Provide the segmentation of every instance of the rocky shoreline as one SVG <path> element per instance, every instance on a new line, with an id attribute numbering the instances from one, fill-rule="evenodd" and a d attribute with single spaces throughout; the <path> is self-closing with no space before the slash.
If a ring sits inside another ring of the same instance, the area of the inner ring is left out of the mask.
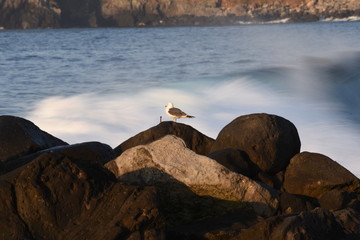
<path id="1" fill-rule="evenodd" d="M 15 116 L 0 116 L 0 239 L 188 239 L 249 239 L 319 239 L 348 240 L 360 238 L 360 180 L 349 171 L 331 159 L 319 153 L 300 152 L 301 142 L 296 128 L 290 121 L 279 116 L 264 113 L 240 116 L 223 128 L 216 139 L 210 138 L 188 125 L 172 122 L 163 122 L 132 137 L 113 149 L 106 144 L 98 142 L 88 142 L 71 145 L 43 131 L 30 121 Z"/>
<path id="2" fill-rule="evenodd" d="M 356 0 L 270 0 L 266 1 L 260 0 L 203 0 L 199 1 L 187 0 L 180 1 L 170 0 L 80 0 L 76 1 L 68 0 L 2 0 L 0 4 L 0 29 L 23 29 L 46 28 L 87 27 L 124 27 L 147 26 L 198 26 L 221 25 L 237 25 L 243 23 L 257 23 L 278 21 L 289 22 L 301 22 L 318 21 L 324 19 L 349 18 L 360 19 L 360 2 Z"/>

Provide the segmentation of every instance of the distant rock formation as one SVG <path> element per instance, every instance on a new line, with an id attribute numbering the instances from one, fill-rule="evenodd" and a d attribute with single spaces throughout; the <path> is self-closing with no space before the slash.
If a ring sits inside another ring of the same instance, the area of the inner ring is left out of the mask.
<path id="1" fill-rule="evenodd" d="M 275 0 L 266 1 L 260 0 L 210 0 L 202 1 L 184 0 L 180 1 L 166 0 L 79 0 L 75 1 L 69 0 L 2 0 L 0 4 L 0 28 L 12 29 L 71 27 L 121 27 L 144 26 L 167 26 L 190 25 L 221 25 L 238 24 L 242 22 L 263 22 L 284 19 L 289 22 L 317 21 L 326 18 L 340 18 L 352 16 L 360 16 L 360 2 L 356 0 L 287 0 L 283 1 Z"/>
<path id="2" fill-rule="evenodd" d="M 95 239 L 150 239 L 154 240 L 175 239 L 226 239 L 266 240 L 279 239 L 337 239 L 355 240 L 360 239 L 360 180 L 349 171 L 320 153 L 299 152 L 300 142 L 295 126 L 289 121 L 278 116 L 267 114 L 251 114 L 237 118 L 221 130 L 217 140 L 211 139 L 189 126 L 172 122 L 164 122 L 135 136 L 120 144 L 116 151 L 106 144 L 95 142 L 82 143 L 69 145 L 45 132 L 26 119 L 10 116 L 0 116 L 0 234 L 0 239 Z"/>

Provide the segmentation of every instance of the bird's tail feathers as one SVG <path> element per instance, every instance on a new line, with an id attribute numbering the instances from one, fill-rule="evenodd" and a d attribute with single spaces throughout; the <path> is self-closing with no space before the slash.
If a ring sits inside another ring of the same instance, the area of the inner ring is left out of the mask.
<path id="1" fill-rule="evenodd" d="M 195 118 L 195 116 L 187 115 L 186 114 L 186 118 Z"/>

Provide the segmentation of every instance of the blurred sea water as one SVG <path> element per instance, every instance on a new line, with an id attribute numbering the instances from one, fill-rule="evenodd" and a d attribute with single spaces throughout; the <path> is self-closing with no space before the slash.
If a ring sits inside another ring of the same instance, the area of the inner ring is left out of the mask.
<path id="1" fill-rule="evenodd" d="M 279 115 L 293 122 L 298 130 L 302 144 L 302 151 L 318 152 L 327 155 L 344 166 L 356 175 L 360 175 L 360 22 L 318 22 L 310 23 L 228 26 L 218 27 L 125 28 L 71 29 L 48 29 L 44 30 L 0 31 L 0 115 L 14 115 L 29 119 L 42 129 L 63 140 L 72 143 L 99 141 L 115 147 L 126 139 L 159 123 L 160 116 L 165 120 L 169 120 L 164 112 L 166 103 L 170 102 L 197 118 L 179 120 L 190 125 L 214 139 L 221 129 L 238 116 L 262 112 Z"/>

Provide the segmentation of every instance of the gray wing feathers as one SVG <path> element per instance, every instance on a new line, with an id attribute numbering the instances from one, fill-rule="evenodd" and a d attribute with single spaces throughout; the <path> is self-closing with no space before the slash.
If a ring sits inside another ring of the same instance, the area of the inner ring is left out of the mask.
<path id="1" fill-rule="evenodd" d="M 181 109 L 175 108 L 170 108 L 168 112 L 172 115 L 177 116 L 186 116 L 187 114 L 180 110 Z"/>

